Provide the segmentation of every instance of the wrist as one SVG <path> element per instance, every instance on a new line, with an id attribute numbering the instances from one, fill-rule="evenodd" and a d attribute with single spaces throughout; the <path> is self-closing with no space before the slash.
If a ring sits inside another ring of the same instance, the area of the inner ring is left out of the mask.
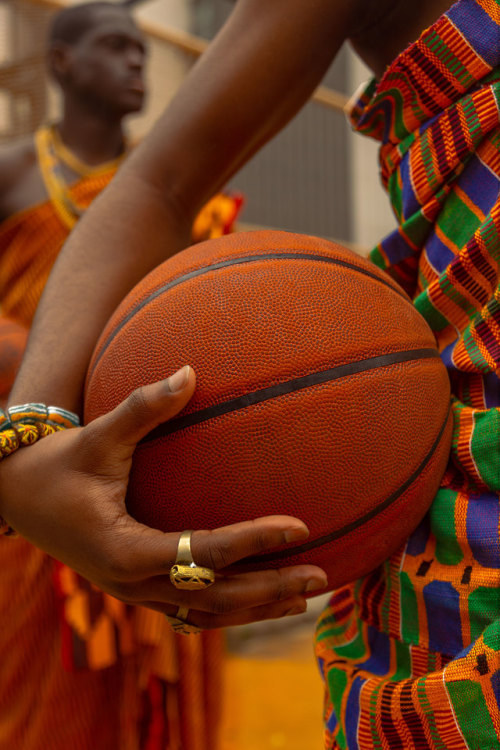
<path id="1" fill-rule="evenodd" d="M 31 445 L 42 438 L 59 431 L 80 425 L 78 415 L 67 410 L 39 403 L 29 403 L 11 407 L 6 410 L 0 409 L 0 462 L 21 448 Z M 2 516 L 2 505 L 0 501 L 0 535 L 13 536 L 17 534 Z"/>

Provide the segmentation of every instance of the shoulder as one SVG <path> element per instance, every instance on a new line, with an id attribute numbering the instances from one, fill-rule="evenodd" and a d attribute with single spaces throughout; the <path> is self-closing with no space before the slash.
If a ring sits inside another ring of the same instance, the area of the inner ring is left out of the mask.
<path id="1" fill-rule="evenodd" d="M 6 144 L 0 145 L 0 196 L 3 196 L 11 190 L 19 185 L 27 174 L 33 167 L 36 163 L 37 159 L 36 151 L 33 136 L 27 136 Z"/>

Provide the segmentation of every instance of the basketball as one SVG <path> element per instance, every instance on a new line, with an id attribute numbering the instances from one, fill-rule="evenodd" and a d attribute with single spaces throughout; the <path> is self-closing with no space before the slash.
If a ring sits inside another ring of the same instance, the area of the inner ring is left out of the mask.
<path id="1" fill-rule="evenodd" d="M 25 327 L 13 320 L 4 316 L 0 316 L 0 405 L 5 404 L 15 379 L 19 367 L 23 357 L 28 335 L 28 331 Z"/>
<path id="2" fill-rule="evenodd" d="M 86 382 L 85 415 L 86 423 L 113 408 L 138 386 L 165 378 L 187 363 L 194 368 L 197 378 L 196 393 L 180 415 L 147 434 L 135 450 L 127 497 L 129 513 L 144 524 L 169 532 L 217 527 L 269 514 L 289 514 L 304 520 L 311 533 L 306 542 L 279 548 L 237 564 L 238 571 L 307 563 L 320 565 L 327 573 L 332 588 L 369 572 L 399 548 L 424 515 L 437 490 L 447 464 L 451 441 L 450 386 L 432 331 L 397 283 L 367 260 L 334 243 L 319 238 L 278 231 L 258 231 L 233 234 L 190 247 L 156 268 L 128 295 L 107 324 L 93 354 Z"/>

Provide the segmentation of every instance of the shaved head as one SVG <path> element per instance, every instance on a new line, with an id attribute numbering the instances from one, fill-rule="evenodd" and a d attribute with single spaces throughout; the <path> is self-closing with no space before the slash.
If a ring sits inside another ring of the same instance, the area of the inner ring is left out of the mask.
<path id="1" fill-rule="evenodd" d="M 48 41 L 50 47 L 57 43 L 63 43 L 69 45 L 76 44 L 87 31 L 92 28 L 98 21 L 98 16 L 101 11 L 110 9 L 130 15 L 128 10 L 122 5 L 112 2 L 96 1 L 69 6 L 56 14 L 50 27 Z"/>
<path id="2" fill-rule="evenodd" d="M 119 3 L 99 1 L 79 4 L 67 7 L 54 16 L 49 36 L 48 63 L 50 72 L 63 91 L 66 102 L 79 100 L 79 106 L 84 106 L 89 110 L 111 117 L 119 117 L 141 110 L 144 96 L 143 66 L 146 53 L 146 43 L 128 8 Z"/>

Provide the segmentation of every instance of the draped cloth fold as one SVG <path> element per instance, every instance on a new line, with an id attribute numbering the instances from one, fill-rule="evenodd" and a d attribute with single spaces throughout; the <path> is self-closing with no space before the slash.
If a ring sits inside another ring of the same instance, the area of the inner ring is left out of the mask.
<path id="1" fill-rule="evenodd" d="M 491 748 L 500 746 L 500 198 L 500 5 L 498 0 L 460 0 L 389 66 L 380 82 L 372 81 L 352 104 L 351 117 L 356 130 L 380 141 L 381 180 L 388 191 L 398 227 L 375 247 L 370 257 L 404 287 L 434 332 L 452 383 L 454 430 L 450 464 L 430 511 L 400 551 L 367 577 L 337 591 L 319 621 L 316 642 L 318 660 L 328 688 L 325 711 L 325 747 L 362 750 Z"/>
<path id="2" fill-rule="evenodd" d="M 22 540 L 13 541 L 0 538 L 0 605 L 3 609 L 0 642 L 0 748 L 67 750 L 195 750 L 216 749 L 222 697 L 223 635 L 219 630 L 189 637 L 174 635 L 161 613 L 127 605 L 100 591 L 69 569 Z M 10 217 L 0 227 L 0 299 L 3 314 L 29 328 L 49 273 L 69 232 L 72 204 L 84 210 L 113 177 L 119 162 L 100 169 L 90 170 L 67 189 L 62 185 L 51 198 Z M 230 232 L 243 200 L 239 195 L 218 194 L 201 210 L 193 228 L 193 242 Z M 42 150 L 47 139 L 37 138 L 39 160 L 53 165 L 53 155 Z"/>

